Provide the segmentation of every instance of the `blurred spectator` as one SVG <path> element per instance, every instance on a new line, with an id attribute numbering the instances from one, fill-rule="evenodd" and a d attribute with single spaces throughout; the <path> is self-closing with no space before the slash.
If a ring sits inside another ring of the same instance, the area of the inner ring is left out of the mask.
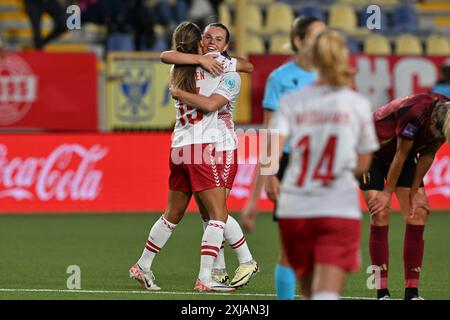
<path id="1" fill-rule="evenodd" d="M 133 29 L 134 35 L 134 49 L 139 51 L 152 48 L 155 42 L 155 38 L 154 25 L 155 23 L 154 14 L 149 6 L 147 6 L 145 0 L 129 0 L 125 2 L 127 7 L 126 21 L 127 25 Z"/>
<path id="2" fill-rule="evenodd" d="M 25 8 L 30 20 L 33 32 L 33 37 L 34 47 L 37 49 L 41 49 L 49 42 L 55 39 L 66 31 L 65 24 L 65 12 L 63 8 L 59 2 L 55 0 L 24 0 Z M 52 17 L 53 21 L 53 29 L 51 33 L 47 36 L 43 38 L 41 34 L 41 18 L 44 13 L 48 13 Z"/>
<path id="3" fill-rule="evenodd" d="M 192 21 L 198 25 L 202 29 L 210 23 L 217 22 L 218 18 L 217 14 L 214 10 L 213 2 L 217 2 L 218 1 L 204 0 L 192 0 L 190 8 L 188 14 L 188 20 Z"/>
<path id="4" fill-rule="evenodd" d="M 155 14 L 156 18 L 156 22 L 166 27 L 170 33 L 174 30 L 179 23 L 188 19 L 188 13 L 191 0 L 147 0 L 146 2 L 150 5 Z"/>
<path id="5" fill-rule="evenodd" d="M 436 93 L 438 93 L 446 96 L 450 99 L 450 59 L 448 59 L 443 65 L 441 68 L 441 78 L 431 90 L 431 92 Z"/>
<path id="6" fill-rule="evenodd" d="M 81 10 L 81 19 L 83 24 L 88 22 L 107 26 L 108 34 L 119 31 L 120 32 L 125 32 L 125 25 L 126 9 L 124 4 L 122 0 L 78 0 L 78 4 Z"/>

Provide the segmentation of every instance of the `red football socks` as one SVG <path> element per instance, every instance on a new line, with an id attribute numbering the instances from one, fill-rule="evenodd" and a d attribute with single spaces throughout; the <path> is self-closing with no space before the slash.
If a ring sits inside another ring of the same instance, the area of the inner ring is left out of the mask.
<path id="1" fill-rule="evenodd" d="M 372 265 L 380 267 L 380 277 L 379 282 L 377 278 L 377 289 L 386 289 L 388 286 L 388 271 L 389 257 L 388 234 L 389 226 L 379 226 L 371 225 L 370 234 L 369 247 L 370 245 L 370 253 Z"/>
<path id="2" fill-rule="evenodd" d="M 418 288 L 420 272 L 421 270 L 424 251 L 424 243 L 423 236 L 425 225 L 413 225 L 407 224 L 405 233 L 404 242 L 404 249 L 403 253 L 404 265 L 405 288 Z"/>

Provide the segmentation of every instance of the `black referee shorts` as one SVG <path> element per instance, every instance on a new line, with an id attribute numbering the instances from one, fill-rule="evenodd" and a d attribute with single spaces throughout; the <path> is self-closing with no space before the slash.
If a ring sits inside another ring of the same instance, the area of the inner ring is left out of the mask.
<path id="1" fill-rule="evenodd" d="M 289 162 L 289 153 L 283 152 L 281 159 L 280 158 L 279 168 L 278 172 L 276 176 L 279 180 L 281 182 L 283 178 L 287 167 Z M 277 203 L 275 203 L 275 205 L 273 213 L 273 221 L 278 221 L 276 214 L 277 208 Z"/>
<path id="2" fill-rule="evenodd" d="M 364 173 L 359 179 L 359 186 L 362 191 L 372 190 L 376 190 L 380 191 L 384 189 L 385 183 L 390 166 L 386 164 L 382 161 L 376 157 L 374 157 L 369 171 Z M 410 188 L 412 185 L 416 169 L 417 161 L 417 157 L 411 156 L 406 159 L 404 164 L 396 186 L 401 187 Z M 424 187 L 423 180 L 420 187 Z"/>

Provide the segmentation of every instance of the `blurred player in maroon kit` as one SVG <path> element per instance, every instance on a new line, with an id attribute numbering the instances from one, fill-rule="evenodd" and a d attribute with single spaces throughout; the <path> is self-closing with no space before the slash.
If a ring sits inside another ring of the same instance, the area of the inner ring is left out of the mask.
<path id="1" fill-rule="evenodd" d="M 450 142 L 450 100 L 444 96 L 437 94 L 419 94 L 397 99 L 382 107 L 374 113 L 377 134 L 381 147 L 375 154 L 370 170 L 360 178 L 360 186 L 371 215 L 370 244 L 370 252 L 372 263 L 380 269 L 380 278 L 377 284 L 377 299 L 389 299 L 388 280 L 389 253 L 388 246 L 388 227 L 392 193 L 396 193 L 406 225 L 403 256 L 404 263 L 405 291 L 404 300 L 421 299 L 418 292 L 419 280 L 424 251 L 424 245 L 423 234 L 428 215 L 430 211 L 423 186 L 423 178 L 431 166 L 436 153 L 445 141 Z"/>

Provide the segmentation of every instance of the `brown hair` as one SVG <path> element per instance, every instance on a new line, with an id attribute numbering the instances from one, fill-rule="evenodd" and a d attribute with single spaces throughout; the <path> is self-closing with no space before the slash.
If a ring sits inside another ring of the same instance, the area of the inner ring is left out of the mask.
<path id="1" fill-rule="evenodd" d="M 309 29 L 309 28 L 313 23 L 317 22 L 321 22 L 321 20 L 315 17 L 307 16 L 303 16 L 296 18 L 293 23 L 290 34 L 291 47 L 294 52 L 296 53 L 298 52 L 298 48 L 296 46 L 294 41 L 295 37 L 299 37 L 301 41 L 303 41 L 308 33 Z"/>
<path id="2" fill-rule="evenodd" d="M 356 71 L 349 65 L 349 52 L 344 37 L 337 31 L 326 30 L 319 34 L 316 39 L 312 49 L 313 61 L 314 66 L 316 67 L 322 80 L 328 84 L 337 87 L 350 85 L 352 77 Z"/>
<path id="3" fill-rule="evenodd" d="M 201 29 L 195 24 L 191 22 L 183 22 L 178 25 L 174 32 L 172 37 L 173 47 L 175 50 L 183 53 L 198 54 L 200 44 L 202 35 Z M 170 83 L 175 87 L 192 93 L 196 93 L 196 81 L 195 77 L 196 73 L 196 65 L 175 65 L 172 72 Z"/>

